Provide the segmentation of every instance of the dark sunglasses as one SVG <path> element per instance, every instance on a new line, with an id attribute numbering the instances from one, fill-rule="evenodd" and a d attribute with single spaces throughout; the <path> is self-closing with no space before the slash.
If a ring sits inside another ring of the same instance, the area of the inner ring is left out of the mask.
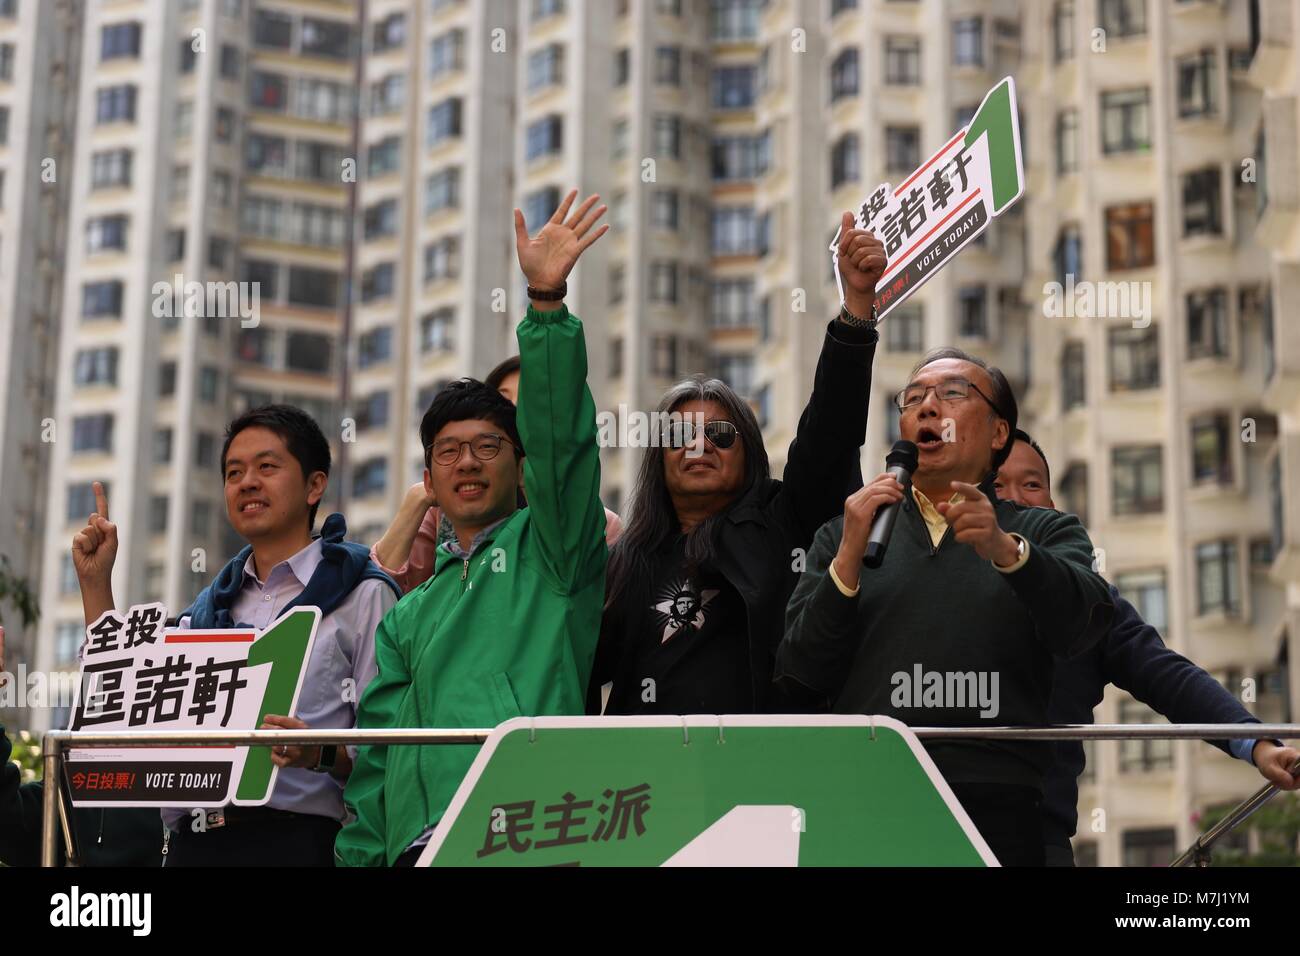
<path id="1" fill-rule="evenodd" d="M 702 427 L 704 436 L 712 445 L 719 449 L 731 448 L 738 436 L 738 428 L 729 421 L 718 420 L 705 422 Z M 669 424 L 665 446 L 674 449 L 686 448 L 694 443 L 698 426 L 694 421 L 680 421 Z"/>

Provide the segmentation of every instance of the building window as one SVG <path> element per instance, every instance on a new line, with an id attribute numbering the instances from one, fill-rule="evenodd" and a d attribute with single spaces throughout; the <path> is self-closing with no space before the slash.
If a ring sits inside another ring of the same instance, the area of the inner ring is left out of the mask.
<path id="1" fill-rule="evenodd" d="M 392 297 L 395 283 L 395 265 L 391 262 L 384 262 L 362 272 L 361 293 L 361 302 L 367 303 L 381 299 L 387 299 Z"/>
<path id="2" fill-rule="evenodd" d="M 258 71 L 251 73 L 249 89 L 249 105 L 254 108 L 278 112 L 283 112 L 288 106 L 288 80 L 282 75 Z"/>
<path id="3" fill-rule="evenodd" d="M 676 378 L 678 374 L 677 367 L 678 342 L 676 337 L 671 335 L 658 335 L 651 338 L 650 361 L 650 371 L 652 375 L 668 378 Z"/>
<path id="4" fill-rule="evenodd" d="M 429 77 L 435 80 L 443 76 L 458 72 L 464 67 L 465 30 L 457 28 L 436 36 L 430 41 L 429 52 Z"/>
<path id="5" fill-rule="evenodd" d="M 988 291 L 985 285 L 971 285 L 962 287 L 958 291 L 958 336 L 967 338 L 987 339 L 989 335 L 988 318 Z"/>
<path id="6" fill-rule="evenodd" d="M 388 461 L 384 458 L 373 458 L 358 464 L 354 472 L 353 495 L 358 498 L 364 498 L 382 494 L 386 485 Z"/>
<path id="7" fill-rule="evenodd" d="M 757 93 L 756 70 L 753 66 L 727 66 L 714 69 L 712 76 L 712 104 L 714 109 L 721 110 L 749 109 L 754 105 Z"/>
<path id="8" fill-rule="evenodd" d="M 241 264 L 241 281 L 250 283 L 250 287 L 256 289 L 259 301 L 275 301 L 277 297 L 279 268 L 276 263 L 263 260 L 249 259 L 242 259 Z"/>
<path id="9" fill-rule="evenodd" d="M 1163 450 L 1161 445 L 1143 446 L 1120 446 L 1112 449 L 1112 484 L 1113 514 L 1118 516 L 1159 513 L 1163 508 L 1162 462 Z"/>
<path id="10" fill-rule="evenodd" d="M 452 137 L 457 137 L 461 135 L 462 102 L 460 98 L 451 98 L 441 102 L 430 108 L 427 115 L 426 146 L 433 147 Z"/>
<path id="11" fill-rule="evenodd" d="M 453 279 L 459 276 L 460 255 L 458 238 L 454 236 L 445 237 L 426 246 L 424 252 L 424 280 L 427 282 Z"/>
<path id="12" fill-rule="evenodd" d="M 858 52 L 856 48 L 850 47 L 840 52 L 833 60 L 831 66 L 831 101 L 834 102 L 842 98 L 854 96 L 858 93 L 859 85 Z"/>
<path id="13" fill-rule="evenodd" d="M 1133 572 L 1115 575 L 1114 582 L 1122 597 L 1133 605 L 1144 621 L 1162 633 L 1166 630 L 1168 618 L 1165 573 L 1163 569 Z"/>
<path id="14" fill-rule="evenodd" d="M 1226 357 L 1229 353 L 1227 305 L 1227 292 L 1222 287 L 1191 292 L 1186 296 L 1188 328 L 1188 359 L 1194 359 L 1212 357 L 1217 358 Z"/>
<path id="15" fill-rule="evenodd" d="M 531 162 L 546 156 L 558 154 L 562 148 L 563 119 L 557 115 L 551 115 L 529 124 L 525 131 L 525 160 Z"/>
<path id="16" fill-rule="evenodd" d="M 1057 0 L 1053 7 L 1052 18 L 1053 46 L 1055 61 L 1059 63 L 1074 56 L 1074 0 Z"/>
<path id="17" fill-rule="evenodd" d="M 84 284 L 83 289 L 82 318 L 120 317 L 121 313 L 123 292 L 123 282 L 115 280 Z"/>
<path id="18" fill-rule="evenodd" d="M 356 368 L 369 368 L 393 358 L 393 325 L 382 325 L 378 328 L 362 333 L 356 344 Z"/>
<path id="19" fill-rule="evenodd" d="M 309 17 L 303 17 L 300 34 L 300 54 L 338 60 L 346 60 L 351 56 L 352 36 L 351 27 L 347 22 L 343 22 Z"/>
<path id="20" fill-rule="evenodd" d="M 1179 118 L 1187 118 L 1213 116 L 1217 111 L 1216 52 L 1212 50 L 1205 50 L 1196 54 L 1180 57 L 1175 62 L 1176 68 Z"/>
<path id="21" fill-rule="evenodd" d="M 651 227 L 655 229 L 667 231 L 677 231 L 679 227 L 679 193 L 673 189 L 659 189 L 652 192 L 650 196 L 649 216 Z"/>
<path id="22" fill-rule="evenodd" d="M 525 196 L 522 210 L 525 217 L 525 222 L 540 230 L 540 225 L 546 223 L 558 208 L 561 199 L 558 187 L 548 186 L 532 192 Z"/>
<path id="23" fill-rule="evenodd" d="M 80 350 L 76 353 L 74 361 L 74 382 L 78 387 L 98 385 L 116 386 L 117 382 L 117 374 L 119 350 L 115 347 L 101 347 Z"/>
<path id="24" fill-rule="evenodd" d="M 623 339 L 619 337 L 612 337 L 609 341 L 609 379 L 617 379 L 623 375 L 624 359 Z"/>
<path id="25" fill-rule="evenodd" d="M 1069 225 L 1062 228 L 1053 252 L 1053 260 L 1056 279 L 1063 287 L 1072 281 L 1077 282 L 1082 278 L 1082 266 L 1081 262 L 1082 244 L 1079 229 L 1074 225 Z"/>
<path id="26" fill-rule="evenodd" d="M 563 84 L 564 47 L 558 43 L 552 43 L 530 53 L 527 60 L 527 89 L 530 93 Z"/>
<path id="27" fill-rule="evenodd" d="M 752 326 L 755 312 L 755 281 L 751 278 L 733 278 L 731 279 L 715 279 L 712 284 L 711 295 L 710 325 L 714 328 L 743 328 Z"/>
<path id="28" fill-rule="evenodd" d="M 1149 113 L 1150 90 L 1144 87 L 1101 93 L 1103 153 L 1108 155 L 1118 153 L 1150 150 L 1151 144 Z"/>
<path id="29" fill-rule="evenodd" d="M 209 267 L 219 271 L 226 271 L 227 263 L 231 248 L 231 242 L 223 237 L 213 236 L 209 238 L 208 248 L 207 263 Z"/>
<path id="30" fill-rule="evenodd" d="M 1197 615 L 1220 613 L 1233 618 L 1241 613 L 1237 545 L 1236 541 L 1230 538 L 1202 543 L 1196 546 L 1195 555 L 1197 574 Z"/>
<path id="31" fill-rule="evenodd" d="M 757 221 L 753 207 L 714 207 L 712 218 L 712 253 L 717 256 L 740 255 L 754 255 L 758 249 Z"/>
<path id="32" fill-rule="evenodd" d="M 429 175 L 425 182 L 425 216 L 432 215 L 448 209 L 458 208 L 460 204 L 460 167 L 449 167 Z"/>
<path id="33" fill-rule="evenodd" d="M 1108 329 L 1109 387 L 1112 392 L 1134 391 L 1156 388 L 1160 385 L 1160 361 L 1158 333 L 1154 326 L 1139 330 L 1130 326 L 1117 326 Z"/>
<path id="34" fill-rule="evenodd" d="M 96 124 L 104 124 L 118 122 L 135 122 L 137 86 L 130 84 L 123 84 L 99 89 L 96 93 Z"/>
<path id="35" fill-rule="evenodd" d="M 405 90 L 406 78 L 404 73 L 392 73 L 372 83 L 369 89 L 370 115 L 374 117 L 391 115 L 400 111 L 405 103 Z"/>
<path id="36" fill-rule="evenodd" d="M 831 181 L 832 189 L 837 189 L 846 183 L 860 181 L 860 141 L 857 133 L 846 133 L 833 144 L 831 154 Z"/>
<path id="37" fill-rule="evenodd" d="M 1099 16 L 1100 26 L 1107 36 L 1116 38 L 1143 35 L 1146 31 L 1145 15 L 1147 0 L 1099 0 Z"/>
<path id="38" fill-rule="evenodd" d="M 319 374 L 328 374 L 332 366 L 332 337 L 323 334 L 291 331 L 286 336 L 285 367 L 290 370 Z"/>
<path id="39" fill-rule="evenodd" d="M 1148 202 L 1108 207 L 1105 212 L 1108 270 L 1116 271 L 1149 267 L 1155 265 L 1154 224 L 1153 204 Z"/>
<path id="40" fill-rule="evenodd" d="M 887 126 L 885 130 L 886 162 L 886 169 L 890 172 L 910 173 L 920 165 L 920 129 L 915 126 Z"/>
<path id="41" fill-rule="evenodd" d="M 676 304 L 678 300 L 678 270 L 676 262 L 651 262 L 650 267 L 649 298 L 651 302 L 670 304 Z"/>
<path id="42" fill-rule="evenodd" d="M 158 392 L 159 398 L 167 398 L 173 396 L 176 390 L 177 366 L 175 361 L 166 361 L 159 365 Z"/>
<path id="43" fill-rule="evenodd" d="M 712 174 L 715 181 L 757 178 L 765 174 L 771 160 L 771 142 L 769 133 L 756 136 L 733 136 L 714 139 L 712 145 Z"/>
<path id="44" fill-rule="evenodd" d="M 983 20 L 980 16 L 955 19 L 952 24 L 953 64 L 959 66 L 982 66 L 984 61 L 983 48 Z"/>
<path id="45" fill-rule="evenodd" d="M 358 400 L 355 418 L 357 430 L 362 431 L 386 426 L 389 419 L 389 393 L 385 391 L 378 391 Z"/>
<path id="46" fill-rule="evenodd" d="M 531 0 L 530 15 L 530 22 L 534 23 L 563 14 L 565 5 L 563 0 Z"/>
<path id="47" fill-rule="evenodd" d="M 1232 461 L 1230 439 L 1231 426 L 1227 414 L 1214 413 L 1195 417 L 1191 423 L 1192 479 L 1194 484 L 1230 484 L 1232 480 Z"/>
<path id="48" fill-rule="evenodd" d="M 1067 109 L 1059 112 L 1056 117 L 1055 149 L 1057 174 L 1063 176 L 1078 170 L 1078 114 L 1076 109 Z"/>
<path id="49" fill-rule="evenodd" d="M 109 24 L 101 28 L 101 61 L 119 58 L 138 58 L 140 54 L 142 27 L 138 22 Z"/>
<path id="50" fill-rule="evenodd" d="M 681 48 L 674 46 L 660 46 L 655 49 L 655 83 L 659 85 L 681 86 Z"/>
<path id="51" fill-rule="evenodd" d="M 659 115 L 654 117 L 652 132 L 652 147 L 653 155 L 676 159 L 681 159 L 681 118 L 674 115 Z"/>
<path id="52" fill-rule="evenodd" d="M 368 146 L 367 151 L 367 175 L 373 178 L 397 171 L 400 167 L 401 149 L 401 137 L 395 135 L 386 137 Z"/>
<path id="53" fill-rule="evenodd" d="M 253 12 L 252 35 L 254 45 L 262 48 L 288 50 L 292 44 L 293 23 L 290 17 L 286 14 L 259 8 Z"/>
<path id="54" fill-rule="evenodd" d="M 1217 166 L 1185 174 L 1182 178 L 1183 236 L 1187 238 L 1203 235 L 1223 235 L 1221 171 Z"/>
<path id="55" fill-rule="evenodd" d="M 220 382 L 220 373 L 216 367 L 205 365 L 199 369 L 199 395 L 200 401 L 211 404 L 217 402 L 219 396 Z"/>
<path id="56" fill-rule="evenodd" d="M 167 262 L 178 262 L 184 259 L 186 242 L 186 231 L 182 229 L 173 229 L 166 232 L 164 236 L 164 257 Z"/>
<path id="57" fill-rule="evenodd" d="M 86 226 L 86 250 L 89 255 L 108 250 L 125 250 L 127 246 L 128 217 L 123 214 L 88 219 Z"/>
<path id="58" fill-rule="evenodd" d="M 88 516 L 96 511 L 96 500 L 92 482 L 70 484 L 67 488 L 65 515 L 68 524 L 84 524 Z M 101 482 L 107 500 L 112 500 L 112 491 L 111 482 Z"/>
<path id="59" fill-rule="evenodd" d="M 712 0 L 711 9 L 711 38 L 718 42 L 734 42 L 755 39 L 758 35 L 759 21 L 764 0 Z"/>
<path id="60" fill-rule="evenodd" d="M 422 353 L 441 352 L 448 352 L 454 349 L 455 315 L 453 308 L 442 308 L 421 318 L 420 335 L 420 348 Z"/>
<path id="61" fill-rule="evenodd" d="M 388 199 L 367 207 L 364 212 L 364 225 L 363 229 L 364 237 L 367 241 L 395 236 L 398 228 L 398 208 L 396 199 Z"/>
<path id="62" fill-rule="evenodd" d="M 114 420 L 112 414 L 95 414 L 97 415 L 80 416 L 73 418 L 73 433 L 72 450 L 74 454 L 97 452 L 108 453 L 112 452 L 112 440 Z"/>
<path id="63" fill-rule="evenodd" d="M 172 458 L 173 438 L 173 431 L 171 427 L 155 429 L 153 434 L 152 451 L 152 460 L 154 464 L 169 464 Z"/>
<path id="64" fill-rule="evenodd" d="M 716 376 L 730 386 L 739 394 L 743 396 L 751 395 L 754 390 L 754 369 L 753 356 L 748 354 L 738 354 L 736 355 L 719 355 L 715 361 L 715 372 Z"/>
<path id="65" fill-rule="evenodd" d="M 223 44 L 220 53 L 220 74 L 223 78 L 231 80 L 238 80 L 241 72 L 241 54 L 238 48 L 229 44 Z"/>
<path id="66" fill-rule="evenodd" d="M 613 85 L 617 87 L 625 86 L 630 81 L 631 54 L 629 48 L 621 48 L 615 52 L 613 68 Z"/>
<path id="67" fill-rule="evenodd" d="M 404 45 L 406 33 L 406 18 L 404 13 L 399 12 L 391 14 L 373 25 L 372 36 L 372 51 L 378 53 L 400 48 Z"/>
<path id="68" fill-rule="evenodd" d="M 154 495 L 150 497 L 149 520 L 149 533 L 154 534 L 161 534 L 166 532 L 168 519 L 169 497 L 165 495 Z"/>
<path id="69" fill-rule="evenodd" d="M 888 350 L 892 352 L 922 352 L 924 347 L 924 317 L 922 307 L 914 303 L 906 303 L 897 307 L 890 313 L 888 321 L 884 323 L 886 344 Z"/>
<path id="70" fill-rule="evenodd" d="M 1062 408 L 1065 412 L 1086 404 L 1085 365 L 1085 347 L 1083 342 L 1066 342 L 1062 355 L 1061 362 Z"/>
<path id="71" fill-rule="evenodd" d="M 921 80 L 921 41 L 919 37 L 909 36 L 887 36 L 884 40 L 885 62 L 885 83 L 892 85 L 919 85 Z"/>
<path id="72" fill-rule="evenodd" d="M 197 468 L 204 469 L 217 468 L 217 439 L 211 432 L 200 431 L 196 434 L 194 463 Z"/>
<path id="73" fill-rule="evenodd" d="M 1173 768 L 1173 741 L 1168 739 L 1145 738 L 1120 740 L 1120 772 L 1148 772 Z M 1121 724 L 1145 724 L 1162 722 L 1162 718 L 1147 706 L 1127 697 L 1120 700 L 1119 717 Z M 1129 850 L 1126 833 L 1125 853 L 1127 857 Z M 1167 856 L 1162 862 L 1168 863 Z"/>
<path id="74" fill-rule="evenodd" d="M 1058 483 L 1058 501 L 1063 512 L 1075 514 L 1083 525 L 1087 527 L 1089 514 L 1088 499 L 1088 465 L 1083 462 L 1070 462 Z"/>
<path id="75" fill-rule="evenodd" d="M 131 186 L 132 151 L 128 149 L 116 149 L 96 152 L 92 155 L 91 174 L 91 189 L 126 187 Z"/>

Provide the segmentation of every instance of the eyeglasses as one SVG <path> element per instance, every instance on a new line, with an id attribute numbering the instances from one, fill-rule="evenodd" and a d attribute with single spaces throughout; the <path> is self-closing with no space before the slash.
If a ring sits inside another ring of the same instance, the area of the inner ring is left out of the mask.
<path id="1" fill-rule="evenodd" d="M 719 449 L 731 448 L 738 436 L 738 428 L 730 421 L 718 420 L 705 422 L 702 427 L 704 436 L 712 445 Z M 670 423 L 665 446 L 676 449 L 690 447 L 695 441 L 698 425 L 692 421 L 678 421 Z"/>
<path id="2" fill-rule="evenodd" d="M 894 397 L 894 402 L 900 413 L 923 402 L 928 392 L 933 389 L 941 402 L 950 403 L 967 399 L 971 389 L 987 402 L 994 411 L 1001 415 L 1001 410 L 976 385 L 962 378 L 954 377 L 942 381 L 936 385 L 925 386 L 918 384 L 912 384 L 901 390 Z"/>
<path id="3" fill-rule="evenodd" d="M 429 448 L 432 461 L 445 466 L 454 464 L 461 458 L 461 447 L 468 445 L 473 457 L 480 461 L 489 461 L 498 456 L 503 444 L 509 445 L 519 451 L 512 441 L 499 434 L 484 433 L 468 441 L 461 441 L 451 438 L 442 439 L 433 443 Z"/>

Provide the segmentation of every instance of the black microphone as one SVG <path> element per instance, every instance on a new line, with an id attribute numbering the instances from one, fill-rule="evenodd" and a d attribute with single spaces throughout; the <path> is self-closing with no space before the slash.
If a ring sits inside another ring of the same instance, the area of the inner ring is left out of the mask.
<path id="1" fill-rule="evenodd" d="M 891 535 L 900 503 L 893 502 L 877 511 L 874 517 L 863 561 L 867 568 L 876 569 L 882 564 Z M 886 459 L 886 471 L 891 474 L 906 488 L 918 463 L 918 450 L 915 443 L 904 440 L 896 441 Z"/>

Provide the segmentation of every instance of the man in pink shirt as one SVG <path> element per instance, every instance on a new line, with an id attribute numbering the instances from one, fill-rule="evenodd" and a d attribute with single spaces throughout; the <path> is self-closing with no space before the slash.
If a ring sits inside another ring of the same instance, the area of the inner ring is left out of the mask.
<path id="1" fill-rule="evenodd" d="M 423 482 L 417 482 L 408 489 L 397 514 L 383 536 L 371 549 L 371 559 L 395 580 L 404 594 L 419 586 L 431 576 L 435 561 L 435 553 L 440 543 L 452 535 L 450 522 L 444 520 L 435 500 L 427 492 Z M 501 363 L 489 373 L 484 382 L 516 404 L 520 362 L 517 355 Z M 606 544 L 611 548 L 622 531 L 622 522 L 618 515 L 606 508 Z"/>

